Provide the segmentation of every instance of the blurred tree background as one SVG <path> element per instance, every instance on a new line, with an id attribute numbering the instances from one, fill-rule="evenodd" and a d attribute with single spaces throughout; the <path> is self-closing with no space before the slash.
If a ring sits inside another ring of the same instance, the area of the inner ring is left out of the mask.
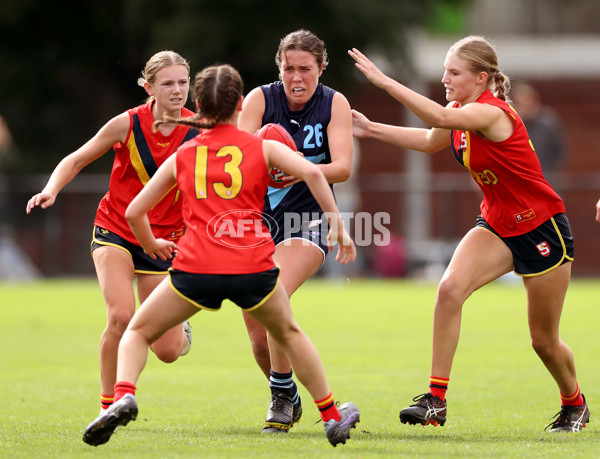
<path id="1" fill-rule="evenodd" d="M 0 9 L 0 113 L 5 119 L 20 150 L 18 171 L 24 173 L 50 173 L 59 160 L 85 142 L 110 118 L 145 101 L 146 93 L 135 84 L 148 58 L 157 51 L 173 48 L 191 62 L 192 75 L 207 65 L 227 62 L 238 68 L 245 80 L 246 91 L 278 78 L 274 57 L 280 38 L 293 30 L 305 28 L 315 32 L 326 44 L 331 64 L 322 77 L 323 83 L 350 94 L 353 84 L 353 63 L 345 51 L 352 46 L 382 53 L 396 68 L 411 68 L 406 56 L 406 38 L 418 27 L 438 29 L 443 32 L 460 32 L 460 8 L 465 0 L 373 0 L 365 1 L 343 0 L 162 0 L 86 0 L 82 2 L 20 0 L 1 2 Z M 106 156 L 87 167 L 86 171 L 109 172 L 113 155 Z"/>

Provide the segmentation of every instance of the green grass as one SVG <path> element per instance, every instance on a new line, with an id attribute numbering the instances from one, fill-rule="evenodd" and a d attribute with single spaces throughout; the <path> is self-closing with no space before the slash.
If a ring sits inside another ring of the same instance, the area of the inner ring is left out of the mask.
<path id="1" fill-rule="evenodd" d="M 448 391 L 449 419 L 444 427 L 405 426 L 398 421 L 398 412 L 427 387 L 429 373 L 432 309 L 436 285 L 411 281 L 356 281 L 336 284 L 317 280 L 307 283 L 293 298 L 295 317 L 319 349 L 335 398 L 340 401 L 353 400 L 361 409 L 361 421 L 349 442 L 334 449 L 327 443 L 309 394 L 301 387 L 305 415 L 287 436 L 264 436 L 260 434 L 269 398 L 266 381 L 254 363 L 240 312 L 228 301 L 220 313 L 202 312 L 192 318 L 194 338 L 191 354 L 168 366 L 152 356 L 138 383 L 137 399 L 141 410 L 137 421 L 119 429 L 109 443 L 94 449 L 80 440 L 85 426 L 97 415 L 99 404 L 97 345 L 105 321 L 103 304 L 96 280 L 62 280 L 17 284 L 0 284 L 0 456 L 7 457 L 359 457 L 599 457 L 600 438 L 596 413 L 600 406 L 599 369 L 600 281 L 573 281 L 562 320 L 562 336 L 575 353 L 579 381 L 591 407 L 592 421 L 580 435 L 550 435 L 543 429 L 560 406 L 555 384 L 531 348 L 527 328 L 524 291 L 521 284 L 494 283 L 478 292 L 465 304 L 461 339 Z"/>

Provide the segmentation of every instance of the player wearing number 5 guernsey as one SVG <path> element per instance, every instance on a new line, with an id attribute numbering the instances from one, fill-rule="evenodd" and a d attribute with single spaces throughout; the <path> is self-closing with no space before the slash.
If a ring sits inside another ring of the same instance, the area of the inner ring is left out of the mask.
<path id="1" fill-rule="evenodd" d="M 446 56 L 442 79 L 448 104 L 443 106 L 386 76 L 369 58 L 356 49 L 348 51 L 359 70 L 376 86 L 386 91 L 432 128 L 413 128 L 373 122 L 353 109 L 353 134 L 360 138 L 374 138 L 407 149 L 433 153 L 450 145 L 457 161 L 467 169 L 484 194 L 475 226 L 460 241 L 440 282 L 434 310 L 432 357 L 428 392 L 413 398 L 415 403 L 401 410 L 399 415 L 401 423 L 444 425 L 447 417 L 446 395 L 454 356 L 458 345 L 463 305 L 475 291 L 510 271 L 522 276 L 527 296 L 528 323 L 532 346 L 558 386 L 561 404 L 557 418 L 548 427 L 550 432 L 580 432 L 590 418 L 590 411 L 578 385 L 573 354 L 559 336 L 560 319 L 570 278 L 574 249 L 574 241 L 562 201 L 543 176 L 541 166 L 522 120 L 507 101 L 511 82 L 499 68 L 496 51 L 484 37 L 468 36 L 451 46 Z"/>

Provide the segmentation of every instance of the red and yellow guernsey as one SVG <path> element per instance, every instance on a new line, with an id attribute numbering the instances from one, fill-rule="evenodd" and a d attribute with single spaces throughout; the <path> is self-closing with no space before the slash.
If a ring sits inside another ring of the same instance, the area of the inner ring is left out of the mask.
<path id="1" fill-rule="evenodd" d="M 501 142 L 489 141 L 469 131 L 451 131 L 451 145 L 456 160 L 468 170 L 483 192 L 483 200 L 480 207 L 482 216 L 501 237 L 509 237 L 521 235 L 534 229 L 557 213 L 566 212 L 562 201 L 543 176 L 541 166 L 523 122 L 515 110 L 506 102 L 494 96 L 490 90 L 485 90 L 476 102 L 493 105 L 502 109 L 513 119 L 514 131 L 507 139 Z M 453 106 L 458 109 L 458 102 Z"/>
<path id="2" fill-rule="evenodd" d="M 263 220 L 264 199 L 269 181 L 269 176 L 262 148 L 262 139 L 241 130 L 230 124 L 218 124 L 213 128 L 205 131 L 180 148 L 176 155 L 177 183 L 180 190 L 186 231 L 178 243 L 179 254 L 173 259 L 173 268 L 191 273 L 210 274 L 248 274 L 266 271 L 276 266 L 272 258 L 275 247 L 269 231 Z"/>
<path id="3" fill-rule="evenodd" d="M 126 208 L 133 199 L 142 189 L 163 162 L 176 151 L 179 146 L 197 135 L 199 131 L 186 126 L 177 125 L 170 135 L 165 136 L 158 131 L 153 134 L 152 127 L 154 121 L 151 102 L 129 110 L 130 126 L 125 142 L 114 144 L 115 157 L 110 178 L 109 190 L 102 199 L 98 207 L 94 224 L 112 232 L 135 244 L 140 245 L 132 232 L 125 217 Z M 174 188 L 147 214 L 155 237 L 176 240 L 183 234 L 184 228 L 178 190 Z M 181 117 L 194 116 L 192 111 L 182 108 Z"/>

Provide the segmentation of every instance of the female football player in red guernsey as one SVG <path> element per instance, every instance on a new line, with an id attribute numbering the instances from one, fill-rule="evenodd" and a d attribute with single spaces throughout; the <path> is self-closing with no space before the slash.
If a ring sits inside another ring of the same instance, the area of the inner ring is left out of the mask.
<path id="1" fill-rule="evenodd" d="M 573 238 L 563 203 L 545 179 L 522 120 L 506 100 L 510 85 L 508 79 L 499 69 L 496 51 L 483 37 L 469 36 L 455 43 L 447 53 L 442 81 L 449 104 L 444 107 L 386 76 L 365 56 L 356 49 L 349 51 L 359 70 L 376 86 L 385 90 L 432 128 L 422 129 L 386 125 L 372 122 L 359 112 L 353 111 L 353 134 L 361 138 L 373 138 L 405 148 L 431 153 L 451 145 L 456 160 L 469 172 L 483 192 L 481 211 L 474 228 L 467 233 L 459 244 L 439 284 L 434 311 L 432 362 L 429 392 L 414 398 L 416 403 L 400 411 L 400 421 L 411 424 L 443 424 L 446 420 L 446 394 L 453 360 L 459 339 L 462 306 L 474 291 L 512 270 L 522 278 L 526 292 L 529 329 L 533 348 L 554 379 L 560 392 L 561 410 L 550 426 L 550 431 L 578 432 L 589 420 L 590 412 L 578 386 L 573 355 L 569 348 L 559 337 L 559 322 L 569 282 L 573 257 Z"/>
<path id="2" fill-rule="evenodd" d="M 328 386 L 318 352 L 294 320 L 287 295 L 279 280 L 279 269 L 273 261 L 274 243 L 263 221 L 264 198 L 269 180 L 268 168 L 273 166 L 304 180 L 329 218 L 331 231 L 329 241 L 340 244 L 336 259 L 343 263 L 354 261 L 356 254 L 354 243 L 346 232 L 332 193 L 322 172 L 313 164 L 303 159 L 282 143 L 262 139 L 237 128 L 237 119 L 242 107 L 243 83 L 238 72 L 229 65 L 207 67 L 195 77 L 194 92 L 199 115 L 186 119 L 165 119 L 171 123 L 183 124 L 203 129 L 202 133 L 179 149 L 174 157 L 168 159 L 145 188 L 128 207 L 126 217 L 146 253 L 154 258 L 169 259 L 175 247 L 179 250 L 168 276 L 140 307 L 127 328 L 120 345 L 114 403 L 107 413 L 90 424 L 84 434 L 84 441 L 94 446 L 107 442 L 116 428 L 136 418 L 138 410 L 135 398 L 136 382 L 146 363 L 148 346 L 166 330 L 189 318 L 201 309 L 218 310 L 224 299 L 230 299 L 265 327 L 287 354 L 299 378 L 314 399 L 324 423 L 327 438 L 333 446 L 347 441 L 350 429 L 359 421 L 359 411 L 351 401 L 338 408 Z M 166 192 L 176 185 L 180 189 L 183 206 L 183 215 L 187 230 L 178 243 L 154 236 L 149 225 L 147 214 Z"/>
<path id="3" fill-rule="evenodd" d="M 114 400 L 113 390 L 116 376 L 118 344 L 135 310 L 136 304 L 133 280 L 136 276 L 137 295 L 141 304 L 162 280 L 171 264 L 170 260 L 153 259 L 145 254 L 131 230 L 125 217 L 126 208 L 162 163 L 175 152 L 179 145 L 195 136 L 199 132 L 187 126 L 162 126 L 154 133 L 151 126 L 165 114 L 174 117 L 194 115 L 184 107 L 189 93 L 189 63 L 174 51 L 162 51 L 149 58 L 138 84 L 143 86 L 149 96 L 147 103 L 120 114 L 108 121 L 93 138 L 61 161 L 52 174 L 45 188 L 29 200 L 26 210 L 29 214 L 36 205 L 44 209 L 53 205 L 59 192 L 87 165 L 114 148 L 115 158 L 110 179 L 109 190 L 101 201 L 96 214 L 92 245 L 92 256 L 107 312 L 107 324 L 100 341 L 99 353 L 101 390 L 101 415 Z M 178 192 L 174 189 L 148 214 L 155 236 L 175 241 L 182 235 L 184 229 Z M 188 323 L 173 328 L 153 344 L 152 349 L 158 358 L 166 362 L 172 362 L 189 350 L 191 334 Z"/>

